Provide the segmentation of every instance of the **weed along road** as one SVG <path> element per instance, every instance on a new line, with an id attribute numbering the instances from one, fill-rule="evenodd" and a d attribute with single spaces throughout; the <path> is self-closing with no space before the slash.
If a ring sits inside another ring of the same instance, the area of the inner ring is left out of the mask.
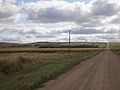
<path id="1" fill-rule="evenodd" d="M 110 50 L 105 50 L 107 51 L 104 51 L 98 55 L 88 60 L 86 60 L 81 63 L 75 67 L 71 70 L 57 78 L 58 79 L 52 80 L 44 84 L 44 87 L 37 89 L 40 90 L 120 90 L 120 59 L 117 55 L 113 54 Z"/>

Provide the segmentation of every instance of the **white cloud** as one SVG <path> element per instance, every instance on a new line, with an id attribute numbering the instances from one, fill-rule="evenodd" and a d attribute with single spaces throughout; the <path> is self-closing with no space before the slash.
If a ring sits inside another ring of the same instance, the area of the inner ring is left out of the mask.
<path id="1" fill-rule="evenodd" d="M 119 41 L 120 39 L 119 40 L 119 35 L 117 33 L 120 28 L 118 25 L 114 26 L 114 25 L 109 26 L 93 27 L 87 27 L 74 25 L 73 28 L 69 23 L 68 26 L 54 29 L 55 28 L 48 28 L 50 27 L 46 28 L 44 25 L 38 24 L 29 24 L 23 25 L 25 24 L 19 25 L 7 25 L 5 24 L 3 25 L 4 24 L 0 25 L 0 39 L 1 43 L 3 41 L 9 42 L 26 43 L 32 42 L 45 41 L 68 41 L 68 30 L 71 30 L 71 41 Z"/>
<path id="2" fill-rule="evenodd" d="M 12 0 L 7 1 L 8 0 L 5 0 L 5 1 L 0 3 L 0 23 L 6 23 L 11 22 L 15 22 L 20 19 L 20 15 L 21 17 L 19 10 L 19 6 L 18 8 L 15 4 L 11 3 L 15 0 L 12 1 Z"/>
<path id="3" fill-rule="evenodd" d="M 111 16 L 117 14 L 120 9 L 120 4 L 117 4 L 119 3 L 115 0 L 116 1 L 112 0 L 94 0 L 96 1 L 92 2 L 92 11 L 94 15 L 99 16 Z M 118 0 L 118 1 L 119 1 L 120 0 Z"/>
<path id="4" fill-rule="evenodd" d="M 95 0 L 90 2 L 90 3 L 76 2 L 70 3 L 62 0 L 58 1 L 54 0 L 52 1 L 40 1 L 32 3 L 27 3 L 23 5 L 24 9 L 26 9 L 28 13 L 29 19 L 30 20 L 33 22 L 42 23 L 50 23 L 67 22 L 74 22 L 80 25 L 85 25 L 85 26 L 89 25 L 93 26 L 92 25 L 96 26 L 100 25 L 107 24 L 110 22 L 107 20 L 112 18 L 110 16 L 116 15 L 120 10 L 120 5 L 117 1 L 120 1 L 118 0 L 114 0 L 116 1 L 111 0 Z"/>
<path id="5" fill-rule="evenodd" d="M 96 0 L 92 1 L 89 3 L 80 2 L 76 2 L 70 3 L 63 0 L 43 0 L 36 2 L 31 2 L 23 4 L 25 5 L 20 6 L 16 6 L 13 0 L 5 0 L 8 1 L 3 4 L 2 2 L 0 5 L 0 41 L 14 42 L 23 43 L 29 42 L 44 41 L 68 41 L 68 30 L 71 30 L 71 40 L 74 41 L 120 41 L 120 38 L 118 33 L 120 32 L 120 26 L 118 25 L 120 22 L 120 4 L 118 3 L 120 0 Z M 26 21 L 21 24 L 16 23 L 12 24 L 5 24 L 9 22 L 13 23 L 18 20 L 23 18 L 20 18 L 21 15 L 26 17 L 24 17 Z"/>
<path id="6" fill-rule="evenodd" d="M 24 24 L 19 25 L 21 24 L 15 25 L 11 25 L 1 24 L 0 27 L 0 42 L 9 42 L 22 43 L 26 43 L 40 41 L 49 40 L 47 39 L 55 38 L 55 34 L 54 37 L 51 33 L 50 35 L 50 30 L 44 27 L 42 26 L 44 25 L 36 24 L 28 24 L 24 25 Z"/>
<path id="7" fill-rule="evenodd" d="M 89 13 L 90 11 L 87 5 L 85 5 L 85 3 L 76 2 L 74 3 L 69 3 L 65 1 L 40 1 L 36 3 L 28 3 L 24 5 L 24 7 L 27 11 L 29 16 L 29 19 L 34 22 L 49 23 L 65 22 L 83 22 L 87 20 L 88 18 Z"/>

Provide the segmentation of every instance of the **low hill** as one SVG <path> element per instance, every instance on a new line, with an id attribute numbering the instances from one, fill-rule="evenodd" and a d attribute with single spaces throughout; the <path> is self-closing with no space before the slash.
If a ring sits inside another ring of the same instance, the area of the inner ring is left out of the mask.
<path id="1" fill-rule="evenodd" d="M 12 43 L 3 42 L 1 43 L 0 44 L 0 48 L 65 48 L 69 47 L 69 43 L 67 42 L 40 42 L 28 43 L 24 44 Z M 107 44 L 104 42 L 71 42 L 70 45 L 71 48 L 96 48 L 97 47 L 102 48 L 106 48 Z M 110 43 L 110 47 L 112 48 L 116 47 L 120 47 L 120 43 L 116 43 L 118 42 L 114 43 Z"/>

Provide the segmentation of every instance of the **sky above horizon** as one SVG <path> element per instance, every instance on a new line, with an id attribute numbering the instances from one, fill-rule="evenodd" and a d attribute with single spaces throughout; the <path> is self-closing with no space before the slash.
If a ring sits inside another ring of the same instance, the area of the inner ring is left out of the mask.
<path id="1" fill-rule="evenodd" d="M 0 42 L 24 43 L 39 42 L 45 41 L 49 42 L 68 41 L 68 31 L 71 30 L 71 41 L 76 42 L 85 42 L 115 42 L 120 42 L 120 34 L 119 36 L 120 30 L 120 0 L 0 0 Z"/>

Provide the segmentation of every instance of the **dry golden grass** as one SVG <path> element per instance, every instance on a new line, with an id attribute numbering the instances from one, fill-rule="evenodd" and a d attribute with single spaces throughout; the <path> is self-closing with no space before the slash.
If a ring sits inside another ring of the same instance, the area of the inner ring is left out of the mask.
<path id="1" fill-rule="evenodd" d="M 43 62 L 47 60 L 63 60 L 69 57 L 69 53 L 65 53 L 69 51 L 69 49 L 67 48 L 41 48 L 43 49 L 35 48 L 11 48 L 9 49 L 0 49 L 0 72 L 8 73 L 16 71 L 20 69 L 21 65 L 26 64 L 26 63 L 33 64 L 39 62 Z M 71 55 L 76 53 L 79 52 L 93 52 L 97 50 L 99 49 L 89 49 L 91 48 L 83 49 L 80 48 L 76 49 L 71 48 Z M 42 53 L 37 53 L 40 52 Z M 30 52 L 32 53 L 29 53 Z M 50 53 L 51 52 L 53 53 Z"/>
<path id="2" fill-rule="evenodd" d="M 18 71 L 20 68 L 21 70 L 22 65 L 27 64 L 33 64 L 47 61 L 56 60 L 64 60 L 68 58 L 69 56 L 69 53 L 66 53 L 70 50 L 67 48 L 10 48 L 6 49 L 0 49 L 0 72 L 6 73 L 10 73 Z M 72 48 L 70 49 L 71 51 L 70 55 L 71 53 L 71 55 L 75 55 L 75 53 L 77 54 L 79 52 L 93 52 L 99 50 L 103 50 L 101 49 L 93 48 L 95 49 L 88 48 L 84 49 L 80 48 Z"/>
<path id="3" fill-rule="evenodd" d="M 14 53 L 27 52 L 37 52 L 46 53 L 59 52 L 67 52 L 70 50 L 67 48 L 6 48 L 4 49 L 0 49 L 0 53 Z M 75 52 L 88 51 L 100 50 L 103 48 L 70 48 L 71 52 Z"/>
<path id="4" fill-rule="evenodd" d="M 46 54 L 48 53 L 8 53 L 10 54 L 5 53 L 4 54 L 0 54 L 0 72 L 4 73 L 8 74 L 6 73 L 11 73 L 16 71 L 20 69 L 22 66 L 20 65 L 27 64 L 33 64 L 42 62 L 48 60 L 61 60 L 67 58 L 68 54 L 64 53 L 65 54 L 52 53 Z"/>
<path id="5" fill-rule="evenodd" d="M 21 52 L 21 53 L 12 52 L 16 49 L 8 49 L 10 50 L 9 52 L 11 53 L 1 53 L 0 56 L 0 90 L 9 90 L 7 89 L 14 90 L 32 90 L 36 88 L 41 85 L 45 82 L 52 79 L 56 78 L 59 75 L 65 72 L 81 62 L 82 61 L 87 59 L 101 52 L 97 49 L 72 49 L 74 50 L 70 53 L 71 57 L 70 55 L 69 57 L 69 53 L 63 52 L 65 49 L 62 50 L 62 52 L 48 53 L 31 52 L 31 53 L 26 52 L 26 49 L 25 52 L 21 49 L 17 49 L 17 51 L 20 50 L 21 50 Z M 56 50 L 60 50 L 62 49 L 58 49 Z M 48 50 L 47 48 L 46 52 Z M 67 49 L 66 49 L 67 51 L 69 50 Z M 29 50 L 28 48 L 27 50 Z M 51 50 L 50 48 L 49 50 Z"/>
<path id="6" fill-rule="evenodd" d="M 67 57 L 68 57 L 68 53 L 61 53 L 63 54 L 59 53 L 11 53 L 7 54 L 9 53 L 3 53 L 5 54 L 0 54 L 0 62 L 5 62 L 9 64 L 12 63 L 20 64 L 21 63 L 34 63 L 46 60 L 54 60 L 59 59 L 57 60 L 63 59 Z"/>

